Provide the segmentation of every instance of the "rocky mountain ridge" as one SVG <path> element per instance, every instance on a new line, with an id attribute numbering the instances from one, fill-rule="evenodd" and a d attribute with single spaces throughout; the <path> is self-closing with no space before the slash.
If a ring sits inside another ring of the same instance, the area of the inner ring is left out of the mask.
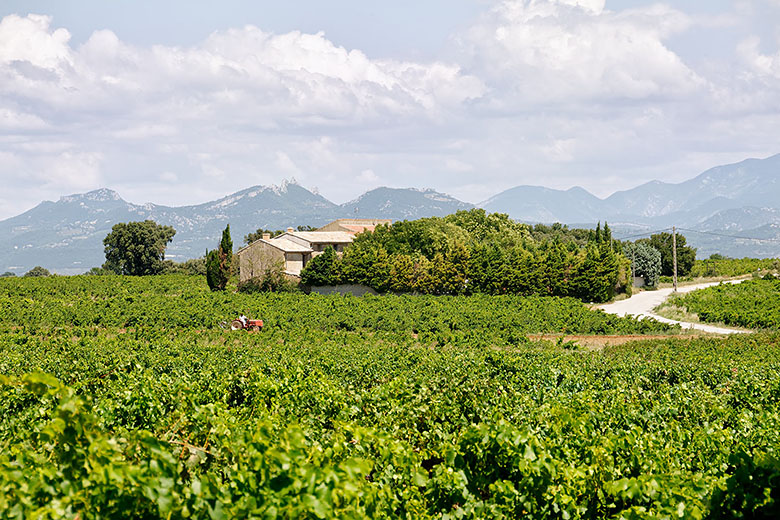
<path id="1" fill-rule="evenodd" d="M 276 186 L 253 186 L 213 201 L 195 205 L 172 207 L 150 203 L 134 204 L 126 201 L 116 192 L 105 188 L 61 197 L 57 202 L 45 201 L 27 212 L 0 222 L 0 270 L 21 274 L 36 264 L 56 272 L 74 275 L 104 262 L 102 241 L 115 223 L 148 219 L 173 227 L 178 231 L 167 251 L 167 257 L 177 261 L 202 256 L 207 248 L 214 248 L 226 224 L 230 222 L 235 246 L 240 246 L 243 236 L 259 228 L 278 229 L 300 225 L 319 226 L 337 218 L 370 217 L 398 220 L 444 215 L 476 206 L 431 189 L 376 188 L 345 204 L 336 204 L 292 181 Z M 780 154 L 763 160 L 753 159 L 713 168 L 690 180 L 676 184 L 655 181 L 600 199 L 580 187 L 558 190 L 537 186 L 518 186 L 500 193 L 477 205 L 491 212 L 502 212 L 517 220 L 532 223 L 562 222 L 574 226 L 588 226 L 607 220 L 614 229 L 616 238 L 674 226 L 684 229 L 689 242 L 699 248 L 699 257 L 715 252 L 731 256 L 780 256 Z"/>

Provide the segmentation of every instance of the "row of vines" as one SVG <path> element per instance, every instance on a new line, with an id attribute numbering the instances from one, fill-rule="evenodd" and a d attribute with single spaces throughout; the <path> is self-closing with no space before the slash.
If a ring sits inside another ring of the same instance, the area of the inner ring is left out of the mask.
<path id="1" fill-rule="evenodd" d="M 588 326 L 641 327 L 632 321 L 600 321 L 603 315 L 566 299 L 389 297 L 363 299 L 293 295 L 213 295 L 180 278 L 127 279 L 98 277 L 85 284 L 78 278 L 0 284 L 3 304 L 27 300 L 0 317 L 0 518 L 580 518 L 773 518 L 778 511 L 780 424 L 780 335 L 768 333 L 729 339 L 673 337 L 590 351 L 527 341 L 519 331 L 553 331 L 582 318 Z M 214 323 L 242 305 L 270 322 L 261 333 L 222 331 Z M 137 312 L 147 320 L 132 327 L 115 316 L 105 323 L 67 324 L 81 304 L 98 314 L 106 301 L 121 307 L 116 316 Z M 162 315 L 178 307 L 183 313 L 166 322 Z M 55 318 L 46 324 L 46 306 Z M 470 325 L 478 333 L 465 337 Z"/>
<path id="2" fill-rule="evenodd" d="M 737 284 L 722 284 L 676 297 L 672 303 L 696 314 L 701 321 L 708 322 L 722 323 L 754 329 L 775 329 L 780 328 L 780 279 L 768 275 L 766 278 L 750 280 Z"/>

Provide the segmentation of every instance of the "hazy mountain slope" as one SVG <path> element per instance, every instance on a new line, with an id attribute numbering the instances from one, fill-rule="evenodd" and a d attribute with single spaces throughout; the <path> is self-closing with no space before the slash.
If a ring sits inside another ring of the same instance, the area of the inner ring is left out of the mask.
<path id="1" fill-rule="evenodd" d="M 749 159 L 738 163 L 716 167 L 706 171 L 693 179 L 677 184 L 672 184 L 655 181 L 641 185 L 633 189 L 614 193 L 604 201 L 613 212 L 648 217 L 659 217 L 677 212 L 692 213 L 703 219 L 725 209 L 749 206 L 762 207 L 777 207 L 780 203 L 780 154 L 764 159 Z"/>
<path id="2" fill-rule="evenodd" d="M 61 273 L 81 272 L 104 262 L 102 239 L 115 223 L 148 219 L 176 228 L 177 234 L 168 249 L 168 258 L 179 260 L 202 256 L 207 248 L 215 247 L 226 224 L 230 223 L 235 246 L 240 247 L 244 235 L 259 228 L 278 229 L 301 225 L 318 226 L 337 218 L 352 217 L 376 217 L 396 220 L 445 215 L 474 206 L 433 190 L 377 188 L 345 204 L 337 205 L 293 182 L 286 182 L 279 186 L 255 186 L 207 203 L 180 207 L 169 207 L 152 204 L 137 205 L 125 201 L 115 192 L 105 189 L 60 198 L 57 202 L 44 202 L 23 214 L 0 222 L 0 272 L 10 270 L 20 274 L 37 264 Z M 587 225 L 606 220 L 616 229 L 640 231 L 677 227 L 703 231 L 718 231 L 765 239 L 761 241 L 747 241 L 686 231 L 690 243 L 700 247 L 700 256 L 715 252 L 731 256 L 780 256 L 780 154 L 766 159 L 752 159 L 711 169 L 690 180 L 677 184 L 650 182 L 601 200 L 578 186 L 564 191 L 535 186 L 519 186 L 495 195 L 480 205 L 488 211 L 505 213 L 520 221 Z"/>
<path id="3" fill-rule="evenodd" d="M 444 216 L 463 209 L 471 209 L 473 205 L 458 200 L 448 195 L 431 190 L 403 189 L 382 187 L 370 191 L 356 199 L 340 206 L 338 210 L 340 216 L 389 218 L 396 220 L 407 220 L 433 216 Z"/>
<path id="4" fill-rule="evenodd" d="M 173 226 L 177 232 L 172 243 L 168 246 L 166 257 L 178 261 L 203 255 L 206 249 L 215 247 L 225 226 L 230 223 L 234 246 L 240 247 L 245 235 L 259 228 L 280 229 L 302 225 L 319 226 L 337 218 L 359 216 L 399 219 L 448 214 L 472 206 L 432 190 L 378 188 L 349 203 L 337 205 L 293 182 L 286 182 L 278 187 L 255 186 L 207 203 L 178 207 L 170 207 L 151 204 L 137 205 L 125 201 L 115 192 L 105 189 L 60 198 L 57 202 L 44 202 L 21 215 L 0 222 L 0 272 L 8 270 L 21 274 L 35 265 L 42 265 L 53 271 L 68 274 L 81 272 L 102 264 L 104 260 L 102 241 L 115 223 L 151 219 L 161 224 Z"/>
<path id="5" fill-rule="evenodd" d="M 490 212 L 498 212 L 507 214 L 514 219 L 529 222 L 542 222 L 546 223 L 559 222 L 567 223 L 580 222 L 595 222 L 604 219 L 604 202 L 580 187 L 574 187 L 568 190 L 558 190 L 535 186 L 519 186 L 505 191 L 483 202 L 479 206 Z"/>
<path id="6" fill-rule="evenodd" d="M 114 223 L 126 221 L 143 219 L 140 207 L 127 203 L 111 190 L 102 189 L 84 194 L 61 197 L 57 202 L 47 201 L 20 215 L 0 222 L 0 270 L 24 271 L 35 265 L 82 270 L 101 263 L 104 257 L 102 241 Z M 68 258 L 60 263 L 59 258 Z"/>

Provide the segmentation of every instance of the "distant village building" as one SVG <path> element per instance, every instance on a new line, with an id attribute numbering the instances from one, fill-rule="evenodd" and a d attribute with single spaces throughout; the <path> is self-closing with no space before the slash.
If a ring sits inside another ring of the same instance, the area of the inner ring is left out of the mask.
<path id="1" fill-rule="evenodd" d="M 320 254 L 330 245 L 340 255 L 351 242 L 356 234 L 365 231 L 373 231 L 377 225 L 392 223 L 390 219 L 339 219 L 315 231 L 296 231 L 292 228 L 272 239 L 268 233 L 261 238 L 242 248 L 236 253 L 239 263 L 239 277 L 242 282 L 261 275 L 267 270 L 279 266 L 287 276 L 298 277 L 310 259 Z"/>

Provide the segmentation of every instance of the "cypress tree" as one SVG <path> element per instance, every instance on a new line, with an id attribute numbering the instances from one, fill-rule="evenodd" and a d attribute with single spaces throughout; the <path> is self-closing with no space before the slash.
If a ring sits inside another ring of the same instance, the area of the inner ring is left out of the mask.
<path id="1" fill-rule="evenodd" d="M 218 250 L 207 251 L 206 259 L 207 281 L 209 287 L 212 291 L 225 289 L 230 275 L 232 260 L 232 240 L 230 234 L 229 223 L 222 234 L 222 238 Z"/>
<path id="2" fill-rule="evenodd" d="M 207 249 L 205 260 L 206 266 L 206 278 L 208 286 L 212 291 L 219 290 L 219 259 L 217 250 L 208 251 Z"/>

